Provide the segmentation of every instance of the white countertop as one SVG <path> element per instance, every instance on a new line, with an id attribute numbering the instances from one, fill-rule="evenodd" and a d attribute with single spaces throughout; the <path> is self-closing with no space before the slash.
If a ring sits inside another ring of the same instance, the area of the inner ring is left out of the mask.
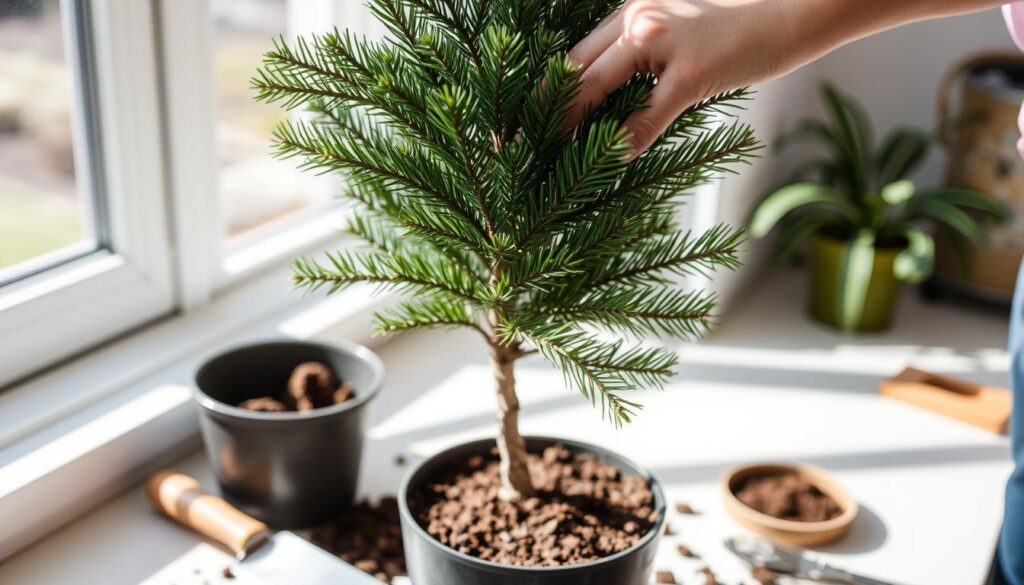
<path id="1" fill-rule="evenodd" d="M 562 436 L 608 445 L 650 469 L 665 484 L 670 502 L 685 501 L 704 514 L 670 520 L 678 534 L 663 538 L 658 567 L 672 569 L 683 584 L 703 583 L 693 572 L 706 563 L 727 583 L 754 583 L 721 545 L 722 538 L 740 532 L 719 504 L 718 478 L 727 467 L 759 460 L 808 462 L 832 470 L 863 507 L 851 533 L 840 543 L 818 551 L 832 564 L 904 585 L 979 585 L 987 572 L 1002 513 L 1003 485 L 1011 469 L 1008 440 L 876 395 L 878 382 L 909 363 L 990 383 L 1006 384 L 1005 321 L 996 315 L 943 305 L 926 305 L 908 292 L 894 330 L 881 336 L 843 337 L 810 322 L 803 314 L 804 278 L 788 273 L 755 283 L 730 311 L 722 328 L 701 345 L 680 345 L 683 361 L 680 375 L 664 392 L 644 394 L 645 412 L 630 426 L 616 432 L 577 393 L 564 389 L 560 374 L 535 357 L 521 363 L 517 373 L 524 410 L 522 425 L 524 433 Z M 394 493 L 403 470 L 393 464 L 398 453 L 414 461 L 451 444 L 493 433 L 493 399 L 487 355 L 476 336 L 470 333 L 424 332 L 395 339 L 380 351 L 389 371 L 385 390 L 376 403 L 362 480 L 366 494 Z M 0 566 L 0 584 L 150 584 L 216 583 L 228 556 L 150 511 L 140 488 L 124 494 Z M 175 465 L 211 486 L 202 453 L 195 453 Z M 681 542 L 704 557 L 700 561 L 679 558 L 674 544 Z"/>

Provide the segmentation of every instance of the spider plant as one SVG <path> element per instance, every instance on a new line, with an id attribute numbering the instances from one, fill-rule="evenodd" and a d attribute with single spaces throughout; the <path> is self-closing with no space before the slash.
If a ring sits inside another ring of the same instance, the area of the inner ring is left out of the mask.
<path id="1" fill-rule="evenodd" d="M 975 191 L 958 188 L 918 189 L 908 177 L 924 160 L 933 140 L 928 133 L 914 129 L 896 129 L 876 146 L 869 117 L 859 103 L 827 83 L 821 86 L 821 96 L 828 115 L 827 120 L 801 119 L 794 130 L 780 137 L 775 147 L 782 148 L 799 141 L 814 143 L 820 150 L 819 157 L 798 168 L 789 184 L 767 195 L 755 209 L 750 224 L 750 235 L 761 239 L 777 228 L 779 235 L 778 257 L 793 260 L 810 240 L 815 243 L 811 271 L 830 271 L 834 276 L 812 275 L 812 314 L 847 331 L 881 328 L 889 322 L 886 316 L 880 328 L 862 324 L 868 302 L 873 299 L 891 305 L 883 309 L 889 313 L 897 295 L 870 294 L 873 288 L 899 291 L 899 283 L 920 283 L 932 274 L 934 262 L 934 242 L 931 234 L 935 229 L 946 231 L 955 242 L 982 244 L 985 236 L 979 221 L 1004 217 L 1003 209 L 994 199 Z M 819 252 L 829 245 L 838 250 L 831 262 Z"/>

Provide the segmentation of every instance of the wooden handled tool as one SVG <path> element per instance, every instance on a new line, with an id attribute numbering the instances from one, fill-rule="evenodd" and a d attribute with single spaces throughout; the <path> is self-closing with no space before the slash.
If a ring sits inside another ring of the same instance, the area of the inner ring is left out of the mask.
<path id="1" fill-rule="evenodd" d="M 267 525 L 243 513 L 222 499 L 205 492 L 195 479 L 179 473 L 164 471 L 153 475 L 146 484 L 146 492 L 150 501 L 157 510 L 187 527 L 223 544 L 236 554 L 244 553 L 271 535 Z"/>
<path id="2" fill-rule="evenodd" d="M 898 375 L 884 381 L 880 387 L 881 394 L 973 425 L 998 434 L 1006 433 L 1010 418 L 1012 399 L 1009 390 L 999 387 L 977 384 L 964 380 L 907 367 Z"/>
<path id="3" fill-rule="evenodd" d="M 300 583 L 307 585 L 380 585 L 379 581 L 291 532 L 272 532 L 267 525 L 247 515 L 220 498 L 204 491 L 195 479 L 179 473 L 164 471 L 151 476 L 146 485 L 148 498 L 157 510 L 184 525 L 223 544 L 236 553 L 237 559 L 230 568 L 231 574 L 265 584 Z"/>

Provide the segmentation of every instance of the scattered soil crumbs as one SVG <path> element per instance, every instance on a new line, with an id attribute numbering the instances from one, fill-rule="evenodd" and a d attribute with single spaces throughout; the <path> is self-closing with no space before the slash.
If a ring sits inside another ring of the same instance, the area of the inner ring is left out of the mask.
<path id="1" fill-rule="evenodd" d="M 348 382 L 340 382 L 332 370 L 324 364 L 317 362 L 307 362 L 295 367 L 289 379 L 287 388 L 272 395 L 249 399 L 238 404 L 239 408 L 264 412 L 306 411 L 342 403 L 354 398 L 353 389 Z"/>
<path id="2" fill-rule="evenodd" d="M 683 515 L 696 515 L 697 513 L 692 507 L 685 503 L 680 502 L 675 505 L 676 512 Z"/>
<path id="3" fill-rule="evenodd" d="M 813 485 L 794 472 L 751 475 L 733 489 L 738 499 L 750 508 L 777 518 L 805 522 L 825 521 L 839 516 L 842 511 L 836 502 Z"/>
<path id="4" fill-rule="evenodd" d="M 311 541 L 367 573 L 386 583 L 390 583 L 395 576 L 406 576 L 406 569 L 397 501 L 393 498 L 383 498 L 377 507 L 363 502 L 352 507 L 335 520 L 312 530 Z"/>
<path id="5" fill-rule="evenodd" d="M 685 545 L 680 544 L 676 546 L 678 554 L 684 557 L 689 558 L 701 558 Z"/>
<path id="6" fill-rule="evenodd" d="M 505 502 L 498 498 L 500 483 L 496 448 L 487 457 L 477 456 L 454 463 L 423 484 L 420 492 L 410 494 L 410 507 L 422 527 L 439 541 L 463 553 L 497 563 L 521 566 L 566 566 L 596 560 L 628 549 L 644 537 L 657 520 L 652 493 L 644 478 L 624 474 L 617 468 L 588 455 L 575 455 L 560 444 L 530 455 L 529 470 L 537 495 L 518 502 Z"/>
<path id="7" fill-rule="evenodd" d="M 656 572 L 656 576 L 655 583 L 661 584 L 678 585 L 674 575 L 671 571 L 665 570 L 661 570 Z"/>
<path id="8" fill-rule="evenodd" d="M 769 569 L 763 566 L 755 566 L 752 570 L 752 576 L 756 581 L 762 585 L 776 585 L 778 575 Z"/>
<path id="9" fill-rule="evenodd" d="M 720 585 L 715 575 L 709 567 L 704 567 L 697 572 L 704 576 L 704 581 L 703 585 Z"/>

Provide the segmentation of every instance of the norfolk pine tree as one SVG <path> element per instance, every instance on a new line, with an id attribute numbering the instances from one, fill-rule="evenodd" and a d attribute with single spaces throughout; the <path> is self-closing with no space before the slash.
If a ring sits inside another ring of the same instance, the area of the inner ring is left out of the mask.
<path id="1" fill-rule="evenodd" d="M 369 0 L 370 10 L 390 31 L 385 41 L 370 41 L 346 31 L 276 42 L 253 81 L 259 99 L 309 111 L 300 119 L 281 123 L 274 136 L 277 156 L 301 158 L 302 168 L 342 174 L 347 180 L 343 198 L 356 206 L 346 229 L 367 244 L 361 248 L 326 253 L 326 260 L 298 259 L 293 277 L 298 286 L 333 293 L 358 282 L 407 293 L 397 308 L 375 315 L 379 330 L 389 332 L 420 328 L 463 327 L 479 332 L 491 351 L 498 399 L 502 497 L 512 499 L 532 494 L 524 442 L 519 432 L 514 363 L 535 351 L 564 371 L 565 378 L 617 426 L 629 421 L 640 407 L 631 396 L 636 389 L 662 386 L 679 360 L 673 351 L 641 343 L 646 335 L 698 337 L 711 321 L 716 299 L 702 291 L 681 291 L 671 278 L 736 266 L 741 233 L 724 225 L 696 235 L 677 228 L 676 212 L 686 191 L 704 183 L 731 164 L 746 161 L 758 147 L 750 128 L 730 118 L 730 111 L 749 96 L 743 89 L 709 98 L 684 112 L 651 149 L 631 161 L 630 136 L 621 123 L 630 112 L 642 107 L 656 82 L 652 75 L 637 75 L 574 128 L 567 128 L 567 111 L 580 86 L 580 73 L 567 58 L 567 51 L 621 2 L 602 0 Z"/>

